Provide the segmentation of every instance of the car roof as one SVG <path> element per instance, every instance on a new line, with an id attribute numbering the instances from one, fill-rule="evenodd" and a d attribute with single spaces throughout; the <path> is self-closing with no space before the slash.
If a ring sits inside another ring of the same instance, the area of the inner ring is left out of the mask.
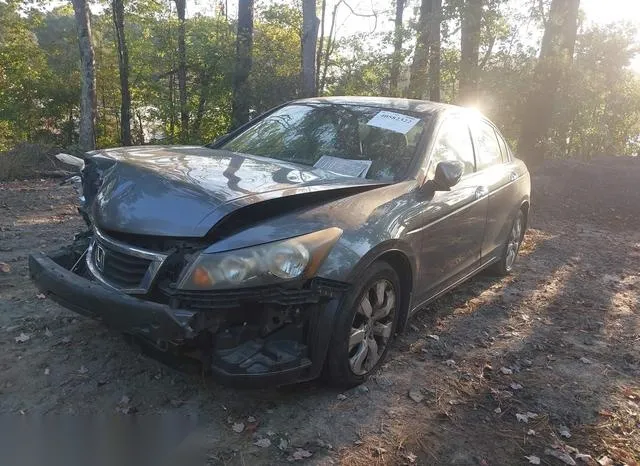
<path id="1" fill-rule="evenodd" d="M 423 115 L 431 115 L 453 110 L 462 110 L 462 107 L 447 104 L 428 101 L 411 99 L 387 97 L 344 96 L 336 96 L 332 97 L 321 97 L 302 99 L 293 102 L 323 103 L 327 103 L 347 105 L 358 105 L 387 108 L 388 109 L 413 112 Z"/>

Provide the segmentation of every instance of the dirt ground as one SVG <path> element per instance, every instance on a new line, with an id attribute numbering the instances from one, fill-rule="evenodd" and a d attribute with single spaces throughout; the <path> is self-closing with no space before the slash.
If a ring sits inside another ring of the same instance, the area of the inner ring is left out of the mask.
<path id="1" fill-rule="evenodd" d="M 179 372 L 141 354 L 137 348 L 98 323 L 65 310 L 38 293 L 28 278 L 26 258 L 31 251 L 52 249 L 69 241 L 82 224 L 75 213 L 73 191 L 50 180 L 0 183 L 0 412 L 7 414 L 112 414 L 126 418 L 185 421 L 189 432 L 172 464 L 281 464 L 290 461 L 313 464 L 450 464 L 461 465 L 570 464 L 639 464 L 640 455 L 640 159 L 604 159 L 588 163 L 550 162 L 534 178 L 533 218 L 515 274 L 502 280 L 482 274 L 417 314 L 409 331 L 397 339 L 387 363 L 365 385 L 342 393 L 316 382 L 281 389 L 237 390 L 222 387 L 210 378 Z"/>

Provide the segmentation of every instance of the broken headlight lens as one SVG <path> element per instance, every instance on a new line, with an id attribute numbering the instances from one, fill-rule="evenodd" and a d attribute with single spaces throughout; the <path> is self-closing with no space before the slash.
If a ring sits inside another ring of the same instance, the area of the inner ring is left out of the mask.
<path id="1" fill-rule="evenodd" d="M 186 290 L 201 290 L 224 289 L 248 286 L 257 286 L 314 276 L 331 249 L 342 233 L 341 229 L 334 227 L 294 238 L 221 253 L 200 254 L 186 270 L 179 281 L 178 288 Z"/>

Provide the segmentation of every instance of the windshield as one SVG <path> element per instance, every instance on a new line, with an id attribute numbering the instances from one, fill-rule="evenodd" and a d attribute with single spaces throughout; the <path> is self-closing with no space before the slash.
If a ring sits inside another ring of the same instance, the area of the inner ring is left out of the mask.
<path id="1" fill-rule="evenodd" d="M 425 126 L 424 120 L 411 114 L 376 107 L 325 103 L 296 103 L 281 108 L 225 143 L 221 149 L 248 154 L 263 156 L 324 169 L 343 175 L 365 177 L 371 179 L 388 181 L 401 179 L 406 173 L 416 154 Z"/>

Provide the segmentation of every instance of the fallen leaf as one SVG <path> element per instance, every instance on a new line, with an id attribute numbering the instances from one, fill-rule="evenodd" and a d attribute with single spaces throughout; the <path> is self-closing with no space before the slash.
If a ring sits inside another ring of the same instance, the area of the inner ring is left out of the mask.
<path id="1" fill-rule="evenodd" d="M 254 444 L 255 445 L 262 448 L 266 448 L 270 446 L 271 445 L 271 441 L 267 438 L 260 438 L 262 439 L 258 439 Z"/>
<path id="2" fill-rule="evenodd" d="M 414 454 L 410 452 L 405 455 L 405 457 L 409 462 L 410 463 L 415 463 L 417 456 Z"/>
<path id="3" fill-rule="evenodd" d="M 527 435 L 534 436 L 536 435 L 536 431 L 532 429 L 530 429 L 527 431 Z"/>
<path id="4" fill-rule="evenodd" d="M 15 337 L 15 341 L 18 343 L 23 343 L 30 340 L 30 335 L 26 334 L 23 331 L 19 336 Z"/>
<path id="5" fill-rule="evenodd" d="M 301 449 L 302 448 L 297 448 L 296 450 L 289 458 L 290 461 L 295 461 L 300 460 L 311 457 L 312 453 L 307 450 Z"/>
<path id="6" fill-rule="evenodd" d="M 83 364 L 78 371 L 80 374 L 84 374 L 88 373 L 88 370 Z"/>
<path id="7" fill-rule="evenodd" d="M 493 411 L 497 414 L 500 414 L 502 411 L 500 407 L 498 407 Z"/>
<path id="8" fill-rule="evenodd" d="M 531 464 L 540 465 L 541 463 L 541 461 L 539 457 L 532 455 L 531 456 L 527 456 L 523 457 L 526 458 L 529 462 Z"/>
<path id="9" fill-rule="evenodd" d="M 37 298 L 43 300 L 41 299 L 46 299 L 46 295 L 42 293 L 38 293 L 36 296 Z"/>
<path id="10" fill-rule="evenodd" d="M 414 402 L 419 403 L 423 401 L 424 397 L 421 392 L 420 389 L 414 387 L 409 390 L 408 395 Z"/>
<path id="11" fill-rule="evenodd" d="M 566 438 L 570 438 L 571 436 L 571 434 L 569 430 L 566 426 L 562 425 L 564 426 L 560 426 L 559 430 L 559 434 L 564 437 Z"/>
<path id="12" fill-rule="evenodd" d="M 245 427 L 244 423 L 240 422 L 236 423 L 235 422 L 232 426 L 232 430 L 237 433 L 239 433 L 243 432 Z"/>
<path id="13" fill-rule="evenodd" d="M 528 423 L 529 419 L 532 419 L 537 417 L 537 413 L 527 412 L 526 414 L 516 413 L 516 417 L 519 422 L 521 422 Z"/>
<path id="14" fill-rule="evenodd" d="M 564 463 L 571 466 L 576 466 L 577 464 L 573 458 L 569 454 L 565 452 L 560 450 L 546 448 L 544 452 L 547 455 L 552 456 L 558 459 Z"/>
<path id="15" fill-rule="evenodd" d="M 49 328 L 46 328 L 44 334 L 47 338 L 51 338 L 53 335 L 53 334 Z"/>
<path id="16" fill-rule="evenodd" d="M 339 394 L 338 393 L 337 398 L 339 401 L 343 401 L 347 399 L 347 396 L 343 394 Z"/>
<path id="17" fill-rule="evenodd" d="M 374 452 L 375 456 L 381 456 L 388 451 L 384 448 L 380 447 L 375 447 Z"/>
<path id="18" fill-rule="evenodd" d="M 510 388 L 513 390 L 520 390 L 524 387 L 520 384 L 515 382 L 510 384 Z"/>
<path id="19" fill-rule="evenodd" d="M 580 453 L 579 453 L 575 455 L 575 457 L 576 459 L 589 464 L 595 464 L 595 460 L 591 457 L 591 455 Z"/>
<path id="20" fill-rule="evenodd" d="M 0 272 L 5 273 L 10 273 L 11 271 L 11 266 L 8 264 L 4 262 L 0 262 Z"/>
<path id="21" fill-rule="evenodd" d="M 606 455 L 598 459 L 598 464 L 602 466 L 614 466 L 614 461 Z"/>
<path id="22" fill-rule="evenodd" d="M 513 371 L 510 369 L 506 367 L 501 367 L 500 372 L 501 372 L 506 375 L 509 375 L 513 374 Z"/>
<path id="23" fill-rule="evenodd" d="M 580 360 L 583 364 L 591 364 L 592 362 L 591 360 L 585 357 L 581 357 Z"/>
<path id="24" fill-rule="evenodd" d="M 430 334 L 429 333 L 428 338 L 432 339 L 436 341 L 439 341 L 439 336 L 434 334 Z"/>

